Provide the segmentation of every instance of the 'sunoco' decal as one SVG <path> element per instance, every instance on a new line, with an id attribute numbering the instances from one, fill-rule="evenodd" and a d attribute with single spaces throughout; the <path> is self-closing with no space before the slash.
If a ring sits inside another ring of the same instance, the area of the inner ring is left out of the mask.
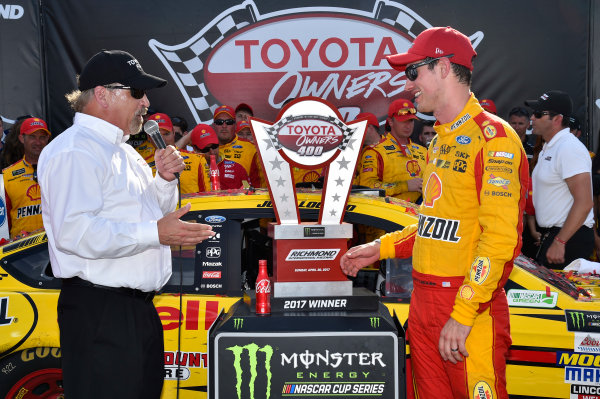
<path id="1" fill-rule="evenodd" d="M 465 145 L 471 143 L 471 139 L 467 136 L 462 135 L 456 137 L 456 141 L 457 143 Z"/>
<path id="2" fill-rule="evenodd" d="M 361 111 L 371 112 L 382 119 L 390 102 L 404 93 L 406 75 L 388 66 L 385 56 L 407 51 L 416 36 L 432 25 L 413 10 L 397 2 L 386 0 L 375 0 L 371 11 L 341 7 L 298 7 L 261 14 L 254 0 L 247 0 L 225 10 L 208 23 L 203 23 L 196 34 L 185 42 L 172 45 L 163 44 L 154 39 L 149 40 L 149 46 L 166 68 L 182 94 L 196 123 L 210 123 L 214 109 L 223 104 L 236 105 L 239 101 L 239 88 L 244 86 L 244 101 L 252 105 L 256 115 L 273 120 L 286 99 L 309 96 L 318 97 L 333 103 L 345 120 L 352 120 Z M 475 48 L 484 38 L 483 32 L 475 32 L 470 38 Z"/>
<path id="3" fill-rule="evenodd" d="M 210 215 L 212 216 L 207 216 L 205 219 L 206 222 L 214 224 L 217 223 L 222 223 L 226 221 L 226 219 L 224 216 L 214 215 Z"/>

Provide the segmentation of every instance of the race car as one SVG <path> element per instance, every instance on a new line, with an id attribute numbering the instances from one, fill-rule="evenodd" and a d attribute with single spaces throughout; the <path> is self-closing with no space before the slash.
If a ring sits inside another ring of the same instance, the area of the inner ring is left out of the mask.
<path id="1" fill-rule="evenodd" d="M 272 242 L 264 229 L 275 216 L 268 192 L 264 190 L 237 190 L 210 194 L 188 195 L 182 203 L 191 203 L 192 209 L 184 219 L 212 224 L 216 236 L 194 247 L 173 247 L 173 276 L 154 302 L 163 324 L 165 344 L 165 381 L 162 398 L 207 398 L 207 332 L 221 311 L 226 311 L 242 297 L 244 290 L 254 286 L 260 258 L 272 265 Z M 513 342 L 507 366 L 508 391 L 513 398 L 576 398 L 600 384 L 600 295 L 597 275 L 558 274 L 520 256 L 505 288 L 509 299 Z M 62 398 L 62 380 L 56 306 L 61 282 L 52 276 L 45 233 L 41 231 L 0 247 L 0 398 Z M 351 193 L 343 220 L 354 225 L 355 234 L 348 246 L 370 240 L 373 235 L 402 228 L 417 221 L 418 208 L 411 203 L 380 196 L 376 192 Z M 381 295 L 381 301 L 406 325 L 411 288 L 410 261 L 392 260 L 364 270 L 353 280 L 356 286 L 364 286 Z M 321 191 L 306 189 L 296 193 L 302 221 L 317 220 L 321 201 Z M 411 361 L 407 346 L 407 364 Z M 378 281 L 384 270 L 384 281 Z"/>

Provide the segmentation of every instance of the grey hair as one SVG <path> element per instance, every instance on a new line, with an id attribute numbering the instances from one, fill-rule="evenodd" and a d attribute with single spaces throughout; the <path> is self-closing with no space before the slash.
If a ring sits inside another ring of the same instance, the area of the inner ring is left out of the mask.
<path id="1" fill-rule="evenodd" d="M 93 96 L 94 88 L 92 88 L 87 90 L 81 91 L 77 89 L 65 95 L 65 96 L 71 107 L 75 112 L 82 112 L 85 107 L 90 101 Z"/>

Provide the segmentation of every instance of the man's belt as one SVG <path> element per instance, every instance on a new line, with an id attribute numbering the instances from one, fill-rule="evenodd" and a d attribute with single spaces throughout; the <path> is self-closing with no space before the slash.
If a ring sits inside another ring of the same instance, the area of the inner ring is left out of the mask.
<path id="1" fill-rule="evenodd" d="M 155 292 L 145 292 L 137 289 L 122 287 L 114 287 L 96 284 L 80 278 L 78 277 L 71 277 L 73 278 L 62 279 L 62 284 L 65 286 L 79 286 L 90 287 L 115 292 L 127 296 L 136 298 L 141 299 L 147 302 L 152 301 L 155 295 Z"/>

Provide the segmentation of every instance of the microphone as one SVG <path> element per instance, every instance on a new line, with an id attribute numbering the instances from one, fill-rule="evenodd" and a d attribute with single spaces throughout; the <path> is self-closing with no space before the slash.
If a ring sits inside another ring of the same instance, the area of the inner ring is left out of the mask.
<path id="1" fill-rule="evenodd" d="M 153 120 L 148 120 L 144 125 L 144 131 L 149 135 L 153 142 L 155 146 L 159 149 L 166 149 L 166 144 L 160 132 L 159 127 L 157 122 Z M 174 174 L 178 180 L 180 176 L 179 172 L 175 172 Z"/>

